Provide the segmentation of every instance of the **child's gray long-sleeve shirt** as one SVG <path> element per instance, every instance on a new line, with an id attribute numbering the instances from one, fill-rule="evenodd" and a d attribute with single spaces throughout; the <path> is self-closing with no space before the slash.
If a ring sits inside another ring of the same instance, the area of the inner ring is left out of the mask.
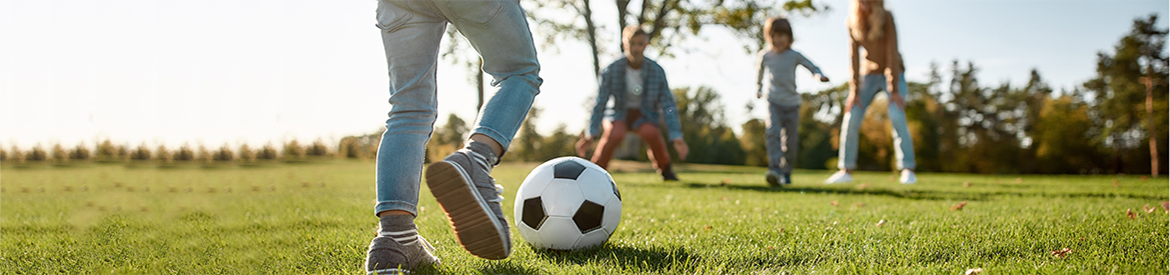
<path id="1" fill-rule="evenodd" d="M 768 71 L 769 83 L 767 92 L 767 98 L 769 102 L 785 107 L 798 106 L 801 104 L 801 98 L 798 92 L 796 91 L 795 72 L 797 65 L 803 66 L 816 76 L 821 76 L 822 74 L 819 68 L 797 51 L 791 49 L 778 53 L 773 51 L 768 47 L 758 53 L 757 66 L 758 71 L 757 80 L 757 92 L 765 91 L 763 85 L 764 81 L 765 71 Z"/>

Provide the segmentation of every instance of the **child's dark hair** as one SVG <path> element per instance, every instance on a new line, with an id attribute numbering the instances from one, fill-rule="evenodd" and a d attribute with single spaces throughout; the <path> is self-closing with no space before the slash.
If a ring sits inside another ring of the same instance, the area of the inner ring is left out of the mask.
<path id="1" fill-rule="evenodd" d="M 786 18 L 780 17 L 772 17 L 768 18 L 764 25 L 764 36 L 766 41 L 769 46 L 772 42 L 772 35 L 776 33 L 783 34 L 788 36 L 791 43 L 795 41 L 792 30 L 790 22 Z"/>

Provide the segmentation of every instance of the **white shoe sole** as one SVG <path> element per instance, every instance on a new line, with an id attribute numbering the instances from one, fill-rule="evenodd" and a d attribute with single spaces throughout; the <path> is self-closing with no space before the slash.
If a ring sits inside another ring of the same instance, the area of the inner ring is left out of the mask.
<path id="1" fill-rule="evenodd" d="M 456 233 L 458 241 L 467 251 L 476 256 L 487 259 L 503 259 L 509 257 L 510 251 L 506 238 L 502 234 L 506 234 L 505 227 L 496 220 L 487 203 L 478 192 L 476 187 L 465 170 L 458 165 L 447 161 L 442 161 L 430 165 L 426 171 L 427 184 L 431 191 L 446 213 Z"/>

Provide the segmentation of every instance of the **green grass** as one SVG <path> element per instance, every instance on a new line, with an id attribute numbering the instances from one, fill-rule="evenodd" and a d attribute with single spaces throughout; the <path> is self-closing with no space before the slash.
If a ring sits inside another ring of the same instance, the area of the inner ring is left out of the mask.
<path id="1" fill-rule="evenodd" d="M 682 182 L 663 182 L 642 163 L 618 162 L 613 175 L 623 195 L 623 217 L 617 233 L 601 248 L 574 252 L 533 251 L 513 228 L 514 252 L 507 260 L 489 261 L 473 257 L 458 246 L 440 208 L 424 186 L 420 195 L 419 232 L 434 243 L 444 264 L 419 273 L 541 273 L 599 274 L 616 273 L 730 273 L 961 274 L 968 268 L 983 268 L 987 274 L 1049 274 L 1080 273 L 1165 274 L 1168 270 L 1168 215 L 1159 205 L 1170 193 L 1166 177 L 1144 180 L 1136 176 L 999 176 L 921 173 L 919 184 L 907 186 L 896 183 L 892 173 L 857 173 L 853 184 L 827 186 L 819 184 L 831 171 L 795 171 L 795 185 L 781 189 L 766 188 L 760 168 L 695 165 L 680 166 Z M 0 178 L 0 274 L 85 273 L 182 273 L 186 274 L 293 273 L 361 274 L 365 250 L 376 229 L 372 162 L 329 161 L 316 163 L 214 168 L 178 167 L 162 168 L 103 165 L 19 168 L 4 166 Z M 511 220 L 514 191 L 535 164 L 505 164 L 494 171 L 497 181 L 507 187 L 505 211 Z M 1051 252 L 1064 248 L 1073 250 L 1061 258 Z M 1150 213 L 1141 210 L 1146 204 L 1159 208 Z M 964 209 L 952 210 L 955 205 L 967 201 Z M 1128 208 L 1137 215 L 1132 219 L 1125 214 Z"/>

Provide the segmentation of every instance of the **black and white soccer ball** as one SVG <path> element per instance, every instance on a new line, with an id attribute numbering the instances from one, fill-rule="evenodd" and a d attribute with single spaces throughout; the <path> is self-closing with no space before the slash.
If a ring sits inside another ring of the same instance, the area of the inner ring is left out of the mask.
<path id="1" fill-rule="evenodd" d="M 612 178 L 606 170 L 589 161 L 575 157 L 561 157 L 546 162 L 534 168 L 518 189 L 515 201 L 515 213 L 516 226 L 522 237 L 535 248 L 545 249 L 568 250 L 586 248 L 602 244 L 607 241 L 617 228 L 620 221 L 622 204 L 620 194 Z"/>

